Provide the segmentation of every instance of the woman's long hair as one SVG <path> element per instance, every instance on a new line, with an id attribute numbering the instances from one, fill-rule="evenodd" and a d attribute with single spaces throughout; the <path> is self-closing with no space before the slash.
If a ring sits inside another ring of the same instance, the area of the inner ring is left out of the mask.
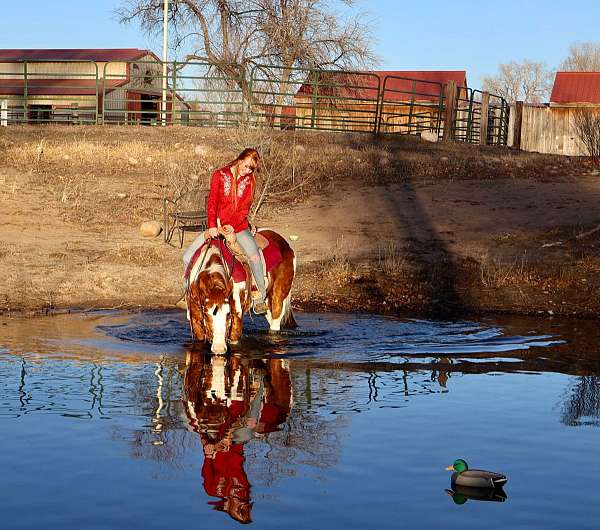
<path id="1" fill-rule="evenodd" d="M 252 167 L 251 194 L 252 196 L 254 195 L 256 180 L 255 182 L 254 173 L 260 171 L 260 163 L 261 161 L 260 156 L 257 150 L 253 148 L 246 148 L 239 154 L 237 158 L 230 162 L 227 166 L 231 167 L 246 159 L 250 158 L 253 163 Z M 232 185 L 232 194 L 234 205 L 237 209 L 237 178 L 234 174 Z"/>

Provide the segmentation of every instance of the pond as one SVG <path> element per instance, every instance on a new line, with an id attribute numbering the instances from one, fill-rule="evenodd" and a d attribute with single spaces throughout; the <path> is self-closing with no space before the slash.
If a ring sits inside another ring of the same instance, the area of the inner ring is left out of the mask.
<path id="1" fill-rule="evenodd" d="M 248 322 L 244 341 L 227 356 L 211 355 L 203 347 L 191 345 L 185 315 L 179 312 L 100 312 L 27 319 L 0 318 L 0 459 L 1 525 L 2 529 L 213 528 L 233 528 L 248 522 L 259 528 L 563 528 L 596 528 L 600 517 L 600 331 L 596 322 L 499 317 L 465 321 L 427 321 L 364 315 L 298 314 L 299 329 L 278 335 L 269 335 L 263 322 Z M 478 499 L 451 488 L 450 473 L 444 469 L 461 457 L 471 466 L 504 473 L 509 479 L 502 494 Z"/>

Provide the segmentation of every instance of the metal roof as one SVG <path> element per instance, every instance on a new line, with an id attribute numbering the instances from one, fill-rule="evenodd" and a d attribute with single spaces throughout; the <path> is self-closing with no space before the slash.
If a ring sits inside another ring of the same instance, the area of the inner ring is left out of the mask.
<path id="1" fill-rule="evenodd" d="M 102 91 L 102 83 L 104 82 L 106 86 L 106 91 L 113 90 L 127 83 L 127 80 L 99 80 L 98 86 L 95 79 L 28 79 L 27 84 L 27 95 L 96 95 L 96 89 L 101 95 Z M 0 95 L 24 95 L 25 84 L 23 79 L 0 79 Z"/>
<path id="2" fill-rule="evenodd" d="M 149 50 L 133 48 L 119 48 L 115 49 L 0 49 L 0 62 L 4 61 L 32 61 L 41 60 L 46 61 L 51 60 L 62 61 L 96 61 L 100 62 L 115 61 L 133 61 L 149 54 L 154 56 L 153 52 Z"/>
<path id="3" fill-rule="evenodd" d="M 600 72 L 557 72 L 554 83 L 550 99 L 551 103 L 565 104 L 586 103 L 591 103 L 600 104 Z"/>

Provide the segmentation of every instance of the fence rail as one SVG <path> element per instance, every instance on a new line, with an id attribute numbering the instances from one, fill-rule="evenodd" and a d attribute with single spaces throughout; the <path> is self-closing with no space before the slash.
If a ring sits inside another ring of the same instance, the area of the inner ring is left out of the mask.
<path id="1" fill-rule="evenodd" d="M 144 60 L 103 62 L 83 61 L 15 61 L 0 59 L 0 125 L 29 123 L 182 125 L 195 126 L 230 127 L 245 123 L 272 127 L 389 134 L 429 134 L 462 142 L 506 145 L 508 137 L 509 106 L 501 97 L 465 87 L 391 75 L 381 77 L 375 73 L 291 68 L 268 65 L 255 65 L 244 77 L 226 76 L 206 62 L 168 62 L 166 106 L 162 106 L 163 71 L 161 62 Z"/>

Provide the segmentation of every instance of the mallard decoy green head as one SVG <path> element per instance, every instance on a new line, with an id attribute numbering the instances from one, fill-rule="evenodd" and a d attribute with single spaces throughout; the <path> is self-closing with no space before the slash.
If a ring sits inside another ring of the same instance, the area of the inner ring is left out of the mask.
<path id="1" fill-rule="evenodd" d="M 446 469 L 453 472 L 451 479 L 451 485 L 465 486 L 472 488 L 501 488 L 507 481 L 506 476 L 499 473 L 476 469 L 470 469 L 464 459 L 456 459 L 452 466 L 447 467 Z"/>
<path id="2" fill-rule="evenodd" d="M 445 469 L 449 471 L 454 471 L 458 473 L 461 473 L 468 470 L 468 466 L 465 460 L 461 459 L 456 459 L 458 460 L 455 460 L 452 466 L 449 466 Z"/>

